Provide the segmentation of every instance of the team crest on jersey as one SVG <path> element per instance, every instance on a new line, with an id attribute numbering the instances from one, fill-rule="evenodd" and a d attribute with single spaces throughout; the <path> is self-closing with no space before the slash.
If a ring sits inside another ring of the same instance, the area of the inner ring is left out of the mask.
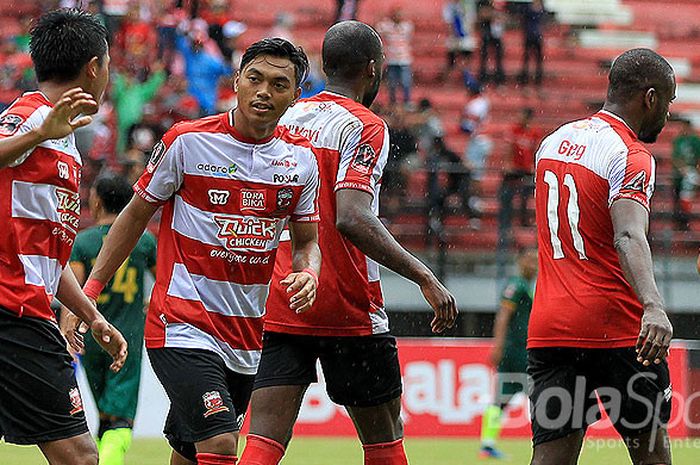
<path id="1" fill-rule="evenodd" d="M 250 189 L 241 189 L 240 194 L 240 203 L 239 207 L 241 211 L 246 210 L 260 211 L 265 210 L 266 206 L 266 190 Z"/>
<path id="2" fill-rule="evenodd" d="M 640 171 L 630 182 L 623 186 L 624 190 L 643 192 L 645 191 L 646 178 L 646 174 L 644 171 Z"/>
<path id="3" fill-rule="evenodd" d="M 58 203 L 57 208 L 57 212 L 61 223 L 68 229 L 75 233 L 78 229 L 80 216 L 80 202 L 78 193 L 73 192 L 69 190 L 60 188 L 56 188 L 56 194 Z"/>
<path id="4" fill-rule="evenodd" d="M 289 187 L 285 187 L 278 190 L 276 196 L 276 212 L 282 212 L 287 211 L 291 205 L 293 198 L 294 194 L 293 190 Z"/>
<path id="5" fill-rule="evenodd" d="M 217 237 L 223 244 L 226 249 L 230 251 L 238 251 L 242 250 L 253 251 L 266 251 L 270 242 L 275 239 L 277 232 L 277 225 L 279 220 L 275 219 L 235 215 L 214 215 L 213 219 L 218 227 Z"/>
<path id="6" fill-rule="evenodd" d="M 229 408 L 224 404 L 223 400 L 219 391 L 212 391 L 208 392 L 205 392 L 202 396 L 204 406 L 206 410 L 203 415 L 205 418 L 217 413 L 224 412 L 228 412 Z"/>
<path id="7" fill-rule="evenodd" d="M 230 196 L 230 192 L 226 190 L 209 189 L 208 192 L 209 199 L 211 204 L 216 205 L 226 205 L 228 202 Z"/>
<path id="8" fill-rule="evenodd" d="M 161 140 L 154 146 L 148 163 L 146 168 L 148 173 L 153 173 L 159 164 L 162 160 L 166 150 L 165 143 Z"/>
<path id="9" fill-rule="evenodd" d="M 74 415 L 83 411 L 83 405 L 81 396 L 78 388 L 74 386 L 69 392 L 69 397 L 71 404 L 72 408 L 69 413 L 70 415 Z"/>
<path id="10" fill-rule="evenodd" d="M 14 134 L 20 126 L 25 120 L 25 119 L 20 116 L 13 114 L 8 114 L 0 117 L 0 135 L 6 136 L 10 136 Z"/>
<path id="11" fill-rule="evenodd" d="M 368 144 L 363 144 L 358 147 L 351 163 L 351 168 L 363 174 L 369 174 L 372 170 L 376 153 L 373 147 Z"/>

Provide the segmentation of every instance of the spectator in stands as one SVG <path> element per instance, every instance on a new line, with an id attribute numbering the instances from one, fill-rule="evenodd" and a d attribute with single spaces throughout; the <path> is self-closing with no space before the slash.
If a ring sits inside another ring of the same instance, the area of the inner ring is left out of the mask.
<path id="1" fill-rule="evenodd" d="M 210 0 L 208 9 L 202 12 L 202 18 L 208 23 L 208 36 L 216 43 L 219 48 L 221 53 L 228 62 L 232 54 L 233 50 L 228 48 L 226 38 L 223 31 L 225 24 L 233 19 L 230 12 L 230 5 L 229 0 Z"/>
<path id="2" fill-rule="evenodd" d="M 432 216 L 436 215 L 441 219 L 444 215 L 445 201 L 450 196 L 457 193 L 460 197 L 463 211 L 470 219 L 470 227 L 479 228 L 478 213 L 472 208 L 471 191 L 471 171 L 460 156 L 446 146 L 443 137 L 435 137 L 429 150 L 426 162 L 428 169 L 428 187 L 429 205 Z M 443 171 L 447 173 L 447 185 L 443 188 L 440 181 L 440 175 Z"/>
<path id="3" fill-rule="evenodd" d="M 388 83 L 391 103 L 396 103 L 396 88 L 400 86 L 403 93 L 403 105 L 410 105 L 412 84 L 412 43 L 414 27 L 412 23 L 403 19 L 403 13 L 400 7 L 394 7 L 391 12 L 390 17 L 381 21 L 377 26 L 377 31 L 383 40 L 387 66 L 386 78 Z"/>
<path id="4" fill-rule="evenodd" d="M 187 36 L 179 32 L 176 41 L 177 48 L 184 60 L 188 87 L 188 92 L 195 97 L 199 105 L 201 116 L 210 115 L 216 112 L 217 106 L 218 84 L 221 78 L 232 74 L 231 68 L 223 62 L 223 60 L 204 49 L 205 42 L 209 39 L 206 32 L 197 27 L 190 26 L 190 30 Z"/>
<path id="5" fill-rule="evenodd" d="M 468 88 L 469 100 L 464 109 L 460 125 L 461 130 L 470 136 L 465 152 L 466 158 L 465 162 L 472 174 L 474 196 L 472 194 L 470 209 L 480 212 L 480 201 L 477 195 L 480 190 L 480 185 L 484 172 L 487 159 L 493 147 L 493 143 L 490 137 L 482 133 L 483 126 L 489 115 L 490 109 L 490 99 L 484 94 L 482 86 L 476 82 L 472 82 Z"/>
<path id="6" fill-rule="evenodd" d="M 510 227 L 512 219 L 513 206 L 516 196 L 520 197 L 519 217 L 521 226 L 530 226 L 530 219 L 527 204 L 534 192 L 534 176 L 535 153 L 541 138 L 541 132 L 531 124 L 535 111 L 529 107 L 522 110 L 520 121 L 513 127 L 509 136 L 511 149 L 510 158 L 507 162 L 500 192 L 501 213 L 501 227 Z"/>
<path id="7" fill-rule="evenodd" d="M 387 207 L 398 207 L 397 202 L 406 197 L 406 192 L 409 164 L 417 163 L 417 141 L 411 123 L 412 112 L 403 108 L 397 107 L 384 116 L 389 128 L 389 137 L 390 143 L 389 156 L 382 176 L 382 195 L 387 198 Z"/>
<path id="8" fill-rule="evenodd" d="M 337 0 L 336 17 L 335 15 L 334 23 L 341 22 L 339 21 L 353 20 L 357 19 L 357 12 L 358 8 L 359 0 Z"/>
<path id="9" fill-rule="evenodd" d="M 177 122 L 185 120 L 195 119 L 200 115 L 200 110 L 198 102 L 192 95 L 187 92 L 188 85 L 185 77 L 180 75 L 173 74 L 168 78 L 159 95 L 160 107 L 166 111 L 160 113 L 161 123 L 168 127 Z"/>
<path id="10" fill-rule="evenodd" d="M 225 53 L 225 60 L 230 63 L 233 70 L 237 70 L 242 56 L 243 51 L 238 42 L 239 37 L 247 30 L 247 26 L 241 22 L 232 20 L 224 24 L 222 32 L 223 32 L 225 44 L 225 48 L 227 55 Z"/>
<path id="11" fill-rule="evenodd" d="M 450 0 L 444 5 L 443 12 L 443 18 L 449 27 L 450 35 L 447 40 L 447 61 L 446 68 L 442 75 L 443 79 L 447 77 L 457 64 L 458 56 L 465 65 L 469 60 L 476 46 L 476 42 L 473 35 L 472 27 L 476 15 L 475 8 L 475 4 L 470 0 Z M 466 70 L 465 66 L 462 70 Z"/>
<path id="12" fill-rule="evenodd" d="M 12 103 L 18 95 L 18 91 L 21 92 L 36 88 L 33 66 L 30 55 L 19 50 L 13 36 L 0 37 L 0 112 Z"/>
<path id="13" fill-rule="evenodd" d="M 531 55 L 534 59 L 535 65 L 534 83 L 540 86 L 543 76 L 543 39 L 542 24 L 546 17 L 547 13 L 544 7 L 542 0 L 533 0 L 524 7 L 522 17 L 522 25 L 524 37 L 522 70 L 518 78 L 519 83 L 526 84 L 530 80 L 529 71 L 529 62 Z"/>
<path id="14" fill-rule="evenodd" d="M 305 80 L 301 86 L 302 92 L 300 98 L 307 98 L 317 94 L 324 90 L 326 84 L 324 75 L 321 69 L 320 58 L 318 54 L 313 55 L 309 54 L 309 72 Z"/>
<path id="15" fill-rule="evenodd" d="M 155 98 L 156 94 L 166 80 L 166 75 L 163 64 L 156 62 L 151 67 L 151 74 L 144 82 L 139 82 L 135 71 L 127 67 L 124 73 L 114 73 L 113 77 L 111 94 L 117 114 L 117 132 L 118 136 L 117 151 L 120 155 L 127 147 L 127 136 L 130 127 L 141 121 L 144 106 Z"/>
<path id="16" fill-rule="evenodd" d="M 127 14 L 129 10 L 130 3 L 139 3 L 137 2 L 130 2 L 130 0 L 102 0 L 101 7 L 101 11 L 104 16 L 108 32 L 108 37 L 110 44 L 120 28 L 122 21 Z"/>
<path id="17" fill-rule="evenodd" d="M 481 37 L 480 52 L 480 65 L 479 82 L 484 83 L 491 81 L 499 85 L 505 82 L 505 74 L 503 68 L 503 45 L 502 38 L 504 27 L 503 16 L 495 7 L 493 0 L 477 0 L 477 21 Z M 495 70 L 493 74 L 488 72 L 488 68 L 489 50 L 492 50 L 495 62 Z"/>
<path id="18" fill-rule="evenodd" d="M 139 80 L 145 79 L 145 74 L 150 65 L 156 60 L 158 48 L 158 38 L 155 30 L 151 24 L 141 18 L 141 8 L 139 2 L 133 2 L 129 8 L 114 39 L 114 47 L 120 51 L 115 54 L 114 67 L 129 68 L 137 72 Z"/>
<path id="19" fill-rule="evenodd" d="M 176 48 L 176 43 L 177 27 L 180 22 L 184 21 L 186 17 L 186 13 L 183 9 L 179 7 L 179 0 L 165 0 L 162 13 L 156 17 L 156 27 L 158 39 L 158 51 L 157 58 L 163 62 L 169 71 Z"/>
<path id="20" fill-rule="evenodd" d="M 143 112 L 141 120 L 130 127 L 128 131 L 128 135 L 127 139 L 129 148 L 135 148 L 149 155 L 153 147 L 162 137 L 169 126 L 163 125 L 159 114 L 156 107 L 153 103 L 149 103 L 143 106 Z"/>
<path id="21" fill-rule="evenodd" d="M 700 139 L 689 120 L 684 120 L 682 124 L 682 129 L 673 141 L 672 162 L 672 174 L 674 201 L 674 218 L 678 227 L 684 230 L 689 229 L 689 216 L 696 186 L 699 185 Z"/>

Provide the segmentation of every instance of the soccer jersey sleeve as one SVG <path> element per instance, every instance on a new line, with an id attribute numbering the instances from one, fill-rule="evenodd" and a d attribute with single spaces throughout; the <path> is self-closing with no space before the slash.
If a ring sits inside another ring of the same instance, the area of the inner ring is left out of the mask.
<path id="1" fill-rule="evenodd" d="M 389 136 L 387 127 L 383 122 L 379 123 L 372 122 L 364 124 L 350 134 L 345 143 L 340 148 L 340 161 L 338 175 L 336 181 L 335 190 L 346 189 L 354 189 L 363 191 L 375 195 L 375 187 L 381 178 L 384 167 L 387 161 L 389 148 Z"/>
<path id="2" fill-rule="evenodd" d="M 143 174 L 134 187 L 135 192 L 148 203 L 161 204 L 168 200 L 180 187 L 183 181 L 184 163 L 181 145 L 175 130 L 171 128 L 154 147 L 149 161 Z"/>
<path id="3" fill-rule="evenodd" d="M 43 122 L 43 114 L 39 111 L 20 106 L 13 108 L 8 112 L 0 116 L 0 139 L 10 137 L 27 133 L 34 129 L 39 127 Z M 8 166 L 13 167 L 19 166 L 26 160 L 34 149 L 34 147 L 24 153 L 12 163 Z M 29 111 L 33 111 L 28 117 L 26 116 Z"/>
<path id="4" fill-rule="evenodd" d="M 610 171 L 609 180 L 610 187 L 609 198 L 609 207 L 615 201 L 619 199 L 629 199 L 634 200 L 641 204 L 645 209 L 649 210 L 650 200 L 654 191 L 655 175 L 655 163 L 654 159 L 649 152 L 643 149 L 631 149 L 626 153 L 614 158 Z"/>
<path id="5" fill-rule="evenodd" d="M 317 164 L 313 155 L 311 155 L 312 162 L 310 163 L 307 178 L 294 212 L 290 219 L 295 222 L 316 222 L 320 221 L 318 206 L 319 178 L 319 174 Z"/>

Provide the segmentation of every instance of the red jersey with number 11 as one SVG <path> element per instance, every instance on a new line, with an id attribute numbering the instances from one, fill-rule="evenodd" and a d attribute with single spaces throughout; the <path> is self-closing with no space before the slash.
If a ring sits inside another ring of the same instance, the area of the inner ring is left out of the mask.
<path id="1" fill-rule="evenodd" d="M 589 118 L 566 124 L 544 139 L 536 155 L 536 207 L 539 253 L 539 274 L 529 327 L 528 348 L 551 347 L 614 348 L 634 346 L 640 330 L 642 307 L 636 295 L 624 276 L 614 245 L 612 220 L 609 208 L 615 200 L 624 198 L 636 201 L 648 210 L 654 187 L 655 160 L 623 120 L 612 113 L 602 111 Z"/>

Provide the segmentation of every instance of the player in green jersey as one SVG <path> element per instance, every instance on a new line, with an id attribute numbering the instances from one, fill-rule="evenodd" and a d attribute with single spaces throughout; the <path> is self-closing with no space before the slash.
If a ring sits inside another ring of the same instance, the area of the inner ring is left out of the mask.
<path id="1" fill-rule="evenodd" d="M 494 447 L 500 433 L 502 412 L 514 395 L 525 389 L 524 381 L 527 367 L 527 353 L 526 348 L 528 328 L 528 322 L 533 301 L 538 261 L 536 249 L 523 249 L 518 256 L 519 275 L 510 278 L 502 294 L 500 308 L 496 316 L 494 327 L 494 347 L 491 354 L 491 363 L 497 368 L 498 376 L 497 387 L 493 404 L 485 409 L 482 420 L 480 457 L 502 458 L 503 454 Z"/>
<path id="2" fill-rule="evenodd" d="M 145 318 L 144 305 L 144 277 L 147 270 L 155 273 L 156 249 L 156 239 L 151 233 L 145 232 L 133 251 L 98 298 L 98 309 L 122 332 L 130 347 L 129 355 L 121 371 L 115 374 L 109 370 L 110 359 L 91 338 L 85 338 L 85 349 L 81 361 L 86 373 L 92 393 L 99 411 L 100 423 L 97 440 L 100 465 L 123 465 L 125 454 L 131 444 L 131 436 L 137 404 L 140 379 Z M 81 285 L 89 274 L 102 245 L 103 241 L 118 214 L 128 203 L 132 195 L 131 185 L 121 176 L 110 175 L 98 178 L 90 192 L 90 209 L 96 225 L 77 234 L 69 264 Z M 62 329 L 70 325 L 71 318 L 61 318 Z"/>

